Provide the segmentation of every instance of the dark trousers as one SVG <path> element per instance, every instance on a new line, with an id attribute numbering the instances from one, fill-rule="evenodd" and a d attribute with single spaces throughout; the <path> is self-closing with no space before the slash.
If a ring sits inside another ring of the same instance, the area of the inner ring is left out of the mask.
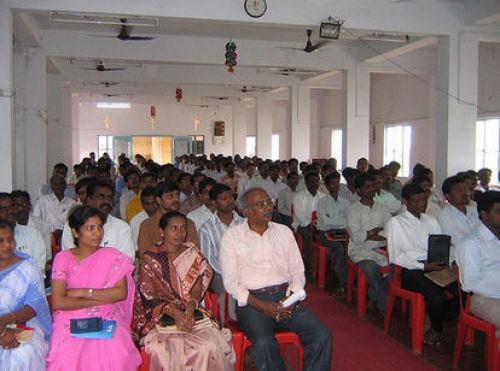
<path id="1" fill-rule="evenodd" d="M 295 332 L 299 337 L 304 350 L 303 371 L 330 371 L 332 343 L 332 337 L 328 328 L 317 318 L 303 306 L 299 304 L 290 318 L 279 322 L 248 305 L 235 308 L 239 325 L 252 344 L 249 350 L 256 367 L 258 371 L 285 371 L 286 369 L 283 359 L 281 358 L 279 346 L 273 336 L 277 330 L 283 330 Z M 271 295 L 269 294 L 255 295 L 259 300 L 268 301 L 280 301 L 285 295 L 285 291 Z"/>
<path id="2" fill-rule="evenodd" d="M 292 221 L 292 217 L 279 213 L 278 216 L 278 223 L 285 225 L 292 229 L 292 225 L 291 227 Z"/>
<path id="3" fill-rule="evenodd" d="M 403 269 L 401 276 L 403 288 L 412 291 L 417 292 L 424 295 L 426 310 L 429 315 L 431 324 L 433 330 L 440 332 L 442 331 L 442 322 L 448 315 L 452 316 L 458 307 L 458 287 L 456 282 L 451 284 L 444 288 L 437 285 L 425 276 L 425 272 L 422 270 L 411 270 Z M 446 292 L 452 293 L 453 297 L 448 296 Z"/>
<path id="4" fill-rule="evenodd" d="M 333 267 L 334 271 L 341 286 L 345 286 L 347 279 L 347 273 L 345 261 L 345 249 L 344 242 L 335 241 L 331 241 L 326 238 L 326 232 L 320 232 L 320 240 L 322 245 L 328 247 L 329 253 L 329 265 Z"/>
<path id="5" fill-rule="evenodd" d="M 306 272 L 310 272 L 309 271 L 312 265 L 312 232 L 310 226 L 302 227 L 304 226 L 299 226 L 297 230 L 300 234 L 302 237 L 304 245 L 304 261 Z"/>

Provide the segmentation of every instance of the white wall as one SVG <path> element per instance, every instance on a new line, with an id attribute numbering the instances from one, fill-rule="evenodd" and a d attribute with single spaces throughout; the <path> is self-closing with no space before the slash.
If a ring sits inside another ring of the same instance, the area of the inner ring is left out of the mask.
<path id="1" fill-rule="evenodd" d="M 91 151 L 97 152 L 97 135 L 127 136 L 132 135 L 170 135 L 174 136 L 195 135 L 205 135 L 205 153 L 221 153 L 227 155 L 232 154 L 232 107 L 222 106 L 204 108 L 198 107 L 187 107 L 180 105 L 156 104 L 157 122 L 156 128 L 152 130 L 149 122 L 150 114 L 150 104 L 142 103 L 132 103 L 131 109 L 98 109 L 95 102 L 79 101 L 77 105 L 78 109 L 78 120 L 74 125 L 74 137 L 78 143 L 78 156 L 73 158 L 73 162 L 79 161 Z M 214 121 L 225 121 L 225 134 L 224 143 L 220 145 L 213 145 L 213 129 Z M 111 121 L 111 127 L 106 131 L 103 121 L 107 115 Z M 194 130 L 193 121 L 196 116 L 201 122 L 197 131 Z"/>
<path id="2" fill-rule="evenodd" d="M 479 43 L 479 66 L 478 70 L 479 74 L 478 80 L 478 100 L 479 104 L 478 117 L 483 117 L 500 116 L 500 92 L 498 87 L 500 86 L 500 43 Z"/>
<path id="3" fill-rule="evenodd" d="M 290 121 L 289 114 L 290 112 L 288 102 L 287 100 L 274 100 L 273 103 L 273 134 L 280 134 L 280 154 L 279 152 L 280 159 L 286 159 L 290 158 L 291 148 Z"/>

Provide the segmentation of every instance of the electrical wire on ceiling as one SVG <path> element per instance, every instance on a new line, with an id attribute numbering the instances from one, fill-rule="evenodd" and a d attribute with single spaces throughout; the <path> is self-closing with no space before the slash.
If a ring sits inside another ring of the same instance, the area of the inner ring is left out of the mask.
<path id="1" fill-rule="evenodd" d="M 367 47 L 374 52 L 395 66 L 414 78 L 440 92 L 457 101 L 458 105 L 459 104 L 470 106 L 475 108 L 483 114 L 486 113 L 496 114 L 499 112 L 489 110 L 481 106 L 476 103 L 465 100 L 445 89 L 415 73 L 408 68 L 391 58 L 386 56 L 383 51 L 380 50 L 374 46 L 369 42 L 362 37 L 355 34 L 350 30 L 344 28 L 344 31 L 361 42 Z"/>

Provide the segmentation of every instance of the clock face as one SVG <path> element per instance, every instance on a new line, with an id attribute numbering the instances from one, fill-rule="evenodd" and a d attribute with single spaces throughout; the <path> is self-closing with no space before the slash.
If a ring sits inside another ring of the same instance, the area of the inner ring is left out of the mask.
<path id="1" fill-rule="evenodd" d="M 260 17 L 264 15 L 267 9 L 267 5 L 266 0 L 245 0 L 244 5 L 245 10 L 249 16 L 256 18 Z"/>

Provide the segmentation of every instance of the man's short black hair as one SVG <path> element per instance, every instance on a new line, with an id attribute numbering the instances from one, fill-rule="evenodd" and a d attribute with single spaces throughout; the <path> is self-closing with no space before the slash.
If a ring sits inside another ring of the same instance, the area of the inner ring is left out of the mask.
<path id="1" fill-rule="evenodd" d="M 477 201 L 477 210 L 479 214 L 483 211 L 488 212 L 493 208 L 494 204 L 499 203 L 500 203 L 500 191 L 487 191 L 479 194 L 476 201 Z"/>
<path id="2" fill-rule="evenodd" d="M 64 164 L 64 163 L 58 163 L 54 165 L 53 169 L 60 169 L 64 170 L 67 175 L 68 169 L 67 165 Z"/>
<path id="3" fill-rule="evenodd" d="M 464 178 L 454 175 L 456 176 L 452 176 L 445 179 L 442 185 L 442 190 L 444 195 L 449 194 L 454 186 L 458 184 L 463 183 L 465 182 Z"/>
<path id="4" fill-rule="evenodd" d="M 0 192 L 0 199 L 7 199 L 5 198 L 11 199 L 11 195 L 9 193 L 5 192 Z"/>
<path id="5" fill-rule="evenodd" d="M 298 178 L 299 174 L 295 171 L 292 171 L 287 174 L 287 179 L 289 179 L 293 176 L 297 176 Z"/>
<path id="6" fill-rule="evenodd" d="M 112 196 L 114 196 L 115 189 L 114 188 L 112 184 L 106 181 L 95 179 L 97 178 L 89 178 L 92 180 L 88 183 L 86 191 L 87 194 L 87 198 L 93 198 L 98 187 L 99 188 L 106 188 L 111 190 Z"/>
<path id="7" fill-rule="evenodd" d="M 232 192 L 231 188 L 230 187 L 226 185 L 221 183 L 217 183 L 211 188 L 209 192 L 209 196 L 210 200 L 215 201 L 216 201 L 219 195 L 227 191 Z"/>
<path id="8" fill-rule="evenodd" d="M 411 196 L 418 194 L 420 194 L 425 193 L 424 189 L 419 185 L 415 183 L 410 183 L 403 186 L 402 191 L 402 198 L 406 200 L 409 200 Z"/>
<path id="9" fill-rule="evenodd" d="M 180 192 L 180 190 L 179 185 L 175 182 L 170 180 L 166 180 L 161 182 L 157 185 L 156 192 L 156 196 L 158 197 L 162 197 L 162 195 L 166 193 L 170 193 L 175 191 Z"/>
<path id="10" fill-rule="evenodd" d="M 342 175 L 345 179 L 353 177 L 354 177 L 360 172 L 356 169 L 351 167 L 347 167 L 342 170 Z"/>
<path id="11" fill-rule="evenodd" d="M 412 183 L 415 184 L 419 185 L 423 183 L 424 182 L 429 182 L 432 186 L 432 181 L 430 177 L 425 175 L 420 175 L 412 178 Z"/>
<path id="12" fill-rule="evenodd" d="M 13 190 L 10 195 L 11 199 L 17 198 L 22 197 L 20 198 L 24 198 L 29 202 L 27 203 L 31 204 L 31 199 L 29 193 L 23 190 Z"/>
<path id="13" fill-rule="evenodd" d="M 75 190 L 77 194 L 79 190 L 84 187 L 87 187 L 89 183 L 90 183 L 97 180 L 95 177 L 85 177 L 81 179 L 75 184 Z"/>
<path id="14" fill-rule="evenodd" d="M 152 186 L 147 186 L 141 191 L 140 198 L 142 202 L 146 197 L 156 196 L 156 188 Z"/>
<path id="15" fill-rule="evenodd" d="M 340 181 L 340 173 L 337 171 L 333 171 L 333 172 L 327 175 L 324 180 L 325 185 L 327 185 L 334 179 L 339 179 Z"/>
<path id="16" fill-rule="evenodd" d="M 217 183 L 213 178 L 207 177 L 204 180 L 200 181 L 198 186 L 199 190 L 199 193 L 202 193 L 206 187 L 210 185 L 213 186 L 217 184 Z"/>
<path id="17" fill-rule="evenodd" d="M 191 175 L 190 180 L 191 185 L 193 186 L 195 182 L 196 178 L 202 177 L 203 178 L 202 180 L 206 179 L 207 177 L 207 176 L 199 171 L 195 171 L 194 174 Z M 199 179 L 198 184 L 198 186 L 201 181 Z"/>
<path id="18" fill-rule="evenodd" d="M 140 178 L 141 182 L 142 180 L 149 177 L 154 179 L 156 181 L 158 180 L 158 176 L 155 174 L 151 172 L 146 172 L 142 174 L 141 173 Z"/>
<path id="19" fill-rule="evenodd" d="M 189 178 L 192 176 L 189 173 L 181 172 L 177 178 L 177 182 L 180 184 L 183 178 L 187 177 Z"/>
<path id="20" fill-rule="evenodd" d="M 309 169 L 310 170 L 307 170 L 305 175 L 304 177 L 304 181 L 307 183 L 311 178 L 315 177 L 319 178 L 319 176 L 316 172 Z"/>
<path id="21" fill-rule="evenodd" d="M 128 180 L 131 176 L 136 175 L 140 178 L 141 174 L 139 170 L 137 168 L 133 167 L 132 167 L 124 174 L 124 178 L 125 182 L 128 182 Z"/>
<path id="22" fill-rule="evenodd" d="M 369 181 L 374 182 L 375 180 L 374 176 L 372 174 L 368 173 L 360 173 L 355 177 L 354 182 L 355 188 L 361 188 L 365 183 Z"/>

